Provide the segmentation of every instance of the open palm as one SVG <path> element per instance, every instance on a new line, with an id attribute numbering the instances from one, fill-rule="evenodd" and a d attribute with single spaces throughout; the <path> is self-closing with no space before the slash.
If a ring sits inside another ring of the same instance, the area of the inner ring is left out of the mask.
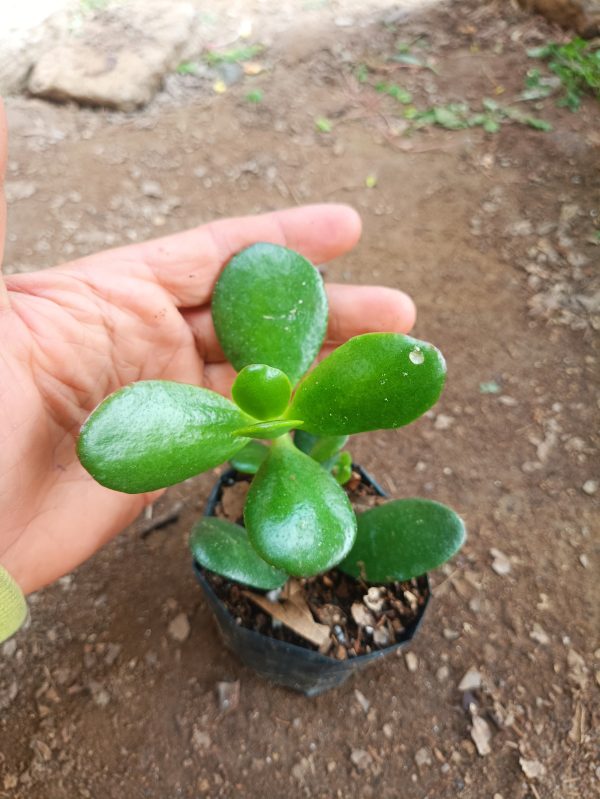
<path id="1" fill-rule="evenodd" d="M 322 205 L 218 222 L 164 238 L 100 253 L 53 269 L 7 277 L 4 286 L 0 276 L 0 439 L 0 561 L 26 592 L 35 590 L 74 568 L 129 523 L 158 494 L 124 495 L 99 486 L 81 467 L 74 452 L 80 426 L 88 414 L 108 394 L 133 380 L 164 379 L 202 385 L 227 394 L 234 375 L 217 342 L 210 316 L 210 297 L 219 272 L 234 253 L 256 241 L 269 241 L 296 249 L 318 264 L 352 248 L 361 233 L 357 214 L 344 206 Z M 330 310 L 329 347 L 359 333 L 380 330 L 407 332 L 414 322 L 414 307 L 407 295 L 385 288 L 329 285 Z M 3 218 L 0 214 L 0 253 L 4 234 Z"/>

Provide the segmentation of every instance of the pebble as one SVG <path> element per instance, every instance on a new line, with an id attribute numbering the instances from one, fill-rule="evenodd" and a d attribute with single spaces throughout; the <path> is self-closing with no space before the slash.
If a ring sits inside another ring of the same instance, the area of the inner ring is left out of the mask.
<path id="1" fill-rule="evenodd" d="M 550 638 L 544 629 L 537 623 L 533 623 L 533 629 L 529 632 L 530 638 L 543 645 L 546 645 L 550 643 Z"/>
<path id="2" fill-rule="evenodd" d="M 17 641 L 13 638 L 4 643 L 2 647 L 2 652 L 3 656 L 7 658 L 13 656 L 17 648 Z"/>
<path id="3" fill-rule="evenodd" d="M 368 769 L 372 765 L 373 759 L 369 752 L 363 749 L 354 749 L 351 753 L 351 759 L 352 763 L 356 766 L 359 771 L 363 771 Z"/>
<path id="4" fill-rule="evenodd" d="M 373 640 L 376 645 L 381 647 L 385 647 L 390 643 L 391 637 L 389 630 L 385 627 L 380 627 L 375 629 L 373 633 Z"/>
<path id="5" fill-rule="evenodd" d="M 192 745 L 196 751 L 201 751 L 209 748 L 211 744 L 211 737 L 207 732 L 202 730 L 195 726 L 193 730 L 192 737 Z"/>
<path id="6" fill-rule="evenodd" d="M 434 424 L 434 428 L 437 430 L 443 431 L 450 428 L 454 422 L 454 418 L 445 414 L 437 414 Z"/>
<path id="7" fill-rule="evenodd" d="M 382 727 L 382 730 L 385 737 L 390 741 L 393 737 L 393 728 L 391 724 L 389 723 L 384 723 Z"/>
<path id="8" fill-rule="evenodd" d="M 141 190 L 144 195 L 149 197 L 158 199 L 163 197 L 163 191 L 161 185 L 157 181 L 147 180 L 141 183 Z"/>
<path id="9" fill-rule="evenodd" d="M 599 485 L 598 481 L 590 479 L 583 484 L 582 489 L 585 493 L 591 496 L 595 494 L 598 490 Z"/>
<path id="10" fill-rule="evenodd" d="M 523 219 L 513 223 L 508 227 L 507 232 L 509 235 L 516 236 L 527 236 L 532 234 L 533 230 L 533 226 L 531 222 L 527 219 Z"/>
<path id="11" fill-rule="evenodd" d="M 357 701 L 365 713 L 368 713 L 370 706 L 370 702 L 359 689 L 355 689 L 354 694 Z"/>
<path id="12" fill-rule="evenodd" d="M 453 641 L 457 640 L 460 636 L 460 632 L 449 628 L 443 628 L 443 634 L 444 638 L 449 641 Z"/>
<path id="13" fill-rule="evenodd" d="M 418 659 L 416 655 L 411 652 L 407 652 L 404 657 L 407 669 L 411 673 L 415 673 L 418 668 Z"/>
<path id="14" fill-rule="evenodd" d="M 187 615 L 184 613 L 180 613 L 168 624 L 168 635 L 174 640 L 178 642 L 184 642 L 188 637 L 190 633 L 190 624 Z"/>
<path id="15" fill-rule="evenodd" d="M 439 667 L 436 673 L 436 677 L 439 682 L 443 682 L 447 680 L 449 676 L 450 672 L 448 665 L 443 665 Z"/>
<path id="16" fill-rule="evenodd" d="M 520 758 L 519 761 L 522 771 L 528 779 L 537 779 L 545 775 L 546 770 L 543 764 L 536 760 L 529 760 L 524 758 Z"/>
<path id="17" fill-rule="evenodd" d="M 457 689 L 462 692 L 477 690 L 481 687 L 481 674 L 475 666 L 471 666 L 463 677 Z"/>
<path id="18" fill-rule="evenodd" d="M 430 765 L 432 764 L 431 754 L 428 748 L 422 746 L 415 754 L 414 760 L 416 764 L 419 768 Z"/>
<path id="19" fill-rule="evenodd" d="M 219 707 L 222 713 L 233 710 L 238 706 L 240 695 L 240 682 L 238 681 L 229 682 L 223 681 L 217 683 L 217 692 Z"/>
<path id="20" fill-rule="evenodd" d="M 471 737 L 477 749 L 478 754 L 482 757 L 491 753 L 490 741 L 491 739 L 491 731 L 486 721 L 479 716 L 474 716 L 472 722 L 471 733 Z"/>
<path id="21" fill-rule="evenodd" d="M 502 552 L 496 548 L 491 548 L 489 553 L 493 556 L 492 568 L 494 572 L 501 576 L 505 576 L 511 572 L 511 565 L 507 556 Z"/>

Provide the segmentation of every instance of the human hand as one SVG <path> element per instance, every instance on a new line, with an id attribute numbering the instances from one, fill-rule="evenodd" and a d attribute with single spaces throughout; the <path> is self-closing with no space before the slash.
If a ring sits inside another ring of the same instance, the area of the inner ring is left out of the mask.
<path id="1" fill-rule="evenodd" d="M 0 277 L 0 427 L 3 439 L 0 460 L 0 561 L 27 594 L 71 571 L 132 521 L 160 492 L 129 496 L 102 487 L 81 467 L 74 449 L 81 424 L 98 403 L 117 388 L 137 380 L 164 379 L 202 385 L 227 395 L 235 374 L 218 345 L 210 315 L 210 297 L 219 272 L 234 253 L 255 242 L 266 241 L 294 248 L 318 264 L 352 249 L 360 235 L 360 219 L 351 208 L 335 205 L 315 205 L 257 216 L 224 220 L 152 241 L 110 250 L 44 271 Z M 331 313 L 326 348 L 362 333 L 377 331 L 408 332 L 415 320 L 414 303 L 402 292 L 380 287 L 327 285 Z M 6 129 L 0 104 L 0 187 L 6 160 Z M 0 264 L 5 233 L 4 201 L 0 197 Z"/>

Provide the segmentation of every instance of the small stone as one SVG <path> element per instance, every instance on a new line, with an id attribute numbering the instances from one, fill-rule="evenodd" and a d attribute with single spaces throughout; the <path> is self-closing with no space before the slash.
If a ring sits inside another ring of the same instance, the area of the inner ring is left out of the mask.
<path id="1" fill-rule="evenodd" d="M 354 602 L 351 607 L 351 614 L 356 624 L 363 627 L 375 625 L 375 620 L 373 616 L 363 604 L 359 602 Z"/>
<path id="2" fill-rule="evenodd" d="M 360 772 L 368 769 L 371 767 L 373 760 L 369 752 L 363 749 L 354 749 L 351 753 L 351 760 Z"/>
<path id="3" fill-rule="evenodd" d="M 374 630 L 373 635 L 373 642 L 378 646 L 383 647 L 387 646 L 390 642 L 391 638 L 390 633 L 387 627 L 383 626 Z"/>
<path id="4" fill-rule="evenodd" d="M 163 191 L 161 185 L 157 181 L 149 180 L 145 180 L 141 185 L 141 190 L 144 195 L 148 197 L 153 198 L 160 199 L 163 195 Z"/>
<path id="5" fill-rule="evenodd" d="M 52 752 L 50 748 L 44 741 L 38 739 L 32 741 L 31 746 L 34 751 L 43 761 L 48 762 L 52 759 Z"/>
<path id="6" fill-rule="evenodd" d="M 108 643 L 104 659 L 105 663 L 110 667 L 114 664 L 120 653 L 122 648 L 120 644 Z"/>
<path id="7" fill-rule="evenodd" d="M 7 658 L 13 656 L 17 648 L 17 641 L 13 638 L 4 643 L 2 646 L 2 652 L 3 656 Z"/>
<path id="8" fill-rule="evenodd" d="M 450 672 L 448 665 L 443 665 L 439 667 L 436 673 L 436 677 L 439 682 L 443 682 L 447 680 L 449 676 Z"/>
<path id="9" fill-rule="evenodd" d="M 438 414 L 435 420 L 434 424 L 434 428 L 441 431 L 446 430 L 450 428 L 454 422 L 453 417 L 443 414 Z"/>
<path id="10" fill-rule="evenodd" d="M 530 638 L 543 645 L 546 645 L 550 643 L 550 638 L 543 628 L 537 623 L 533 623 L 533 629 L 529 632 Z"/>
<path id="11" fill-rule="evenodd" d="M 460 632 L 453 630 L 449 628 L 443 628 L 443 634 L 444 638 L 449 641 L 453 641 L 457 640 L 460 636 Z"/>
<path id="12" fill-rule="evenodd" d="M 384 604 L 384 600 L 381 596 L 381 588 L 373 586 L 368 589 L 367 594 L 363 598 L 364 604 L 372 611 L 376 613 L 380 612 Z"/>
<path id="13" fill-rule="evenodd" d="M 370 706 L 369 700 L 365 697 L 363 693 L 357 689 L 355 689 L 354 694 L 357 701 L 360 706 L 365 713 L 368 713 Z"/>
<path id="14" fill-rule="evenodd" d="M 93 692 L 93 697 L 94 703 L 98 706 L 102 708 L 106 707 L 109 703 L 111 698 L 107 690 L 101 687 L 99 689 Z"/>
<path id="15" fill-rule="evenodd" d="M 0 688 L 0 710 L 4 710 L 13 702 L 17 695 L 19 690 L 18 684 L 16 679 L 13 679 L 6 688 Z"/>
<path id="16" fill-rule="evenodd" d="M 523 219 L 515 222 L 508 227 L 507 231 L 509 235 L 514 236 L 526 236 L 530 235 L 533 231 L 533 227 L 531 222 L 527 219 Z"/>
<path id="17" fill-rule="evenodd" d="M 478 669 L 474 665 L 468 669 L 458 686 L 459 691 L 463 692 L 477 690 L 481 688 L 481 675 Z"/>
<path id="18" fill-rule="evenodd" d="M 589 568 L 589 560 L 588 556 L 584 553 L 582 553 L 579 557 L 579 561 L 581 565 L 585 568 Z"/>
<path id="19" fill-rule="evenodd" d="M 407 652 L 404 657 L 407 669 L 411 673 L 415 673 L 418 668 L 418 659 L 416 655 L 411 652 Z"/>
<path id="20" fill-rule="evenodd" d="M 540 762 L 536 760 L 528 760 L 524 758 L 519 758 L 520 765 L 523 772 L 528 779 L 534 780 L 544 776 L 546 772 L 545 766 Z"/>
<path id="21" fill-rule="evenodd" d="M 496 548 L 491 548 L 489 553 L 493 556 L 492 568 L 494 572 L 501 576 L 505 576 L 511 572 L 511 565 L 507 556 L 502 552 Z"/>
<path id="22" fill-rule="evenodd" d="M 190 624 L 187 615 L 184 613 L 180 613 L 168 624 L 168 635 L 174 640 L 178 642 L 184 642 L 188 637 L 190 633 Z"/>
<path id="23" fill-rule="evenodd" d="M 37 188 L 34 183 L 27 181 L 12 181 L 8 180 L 5 185 L 5 194 L 7 202 L 9 205 L 16 201 L 28 199 L 36 193 Z"/>
<path id="24" fill-rule="evenodd" d="M 389 723 L 384 723 L 382 727 L 382 730 L 385 737 L 390 741 L 393 737 L 393 728 L 391 724 Z"/>
<path id="25" fill-rule="evenodd" d="M 305 757 L 303 757 L 299 763 L 297 763 L 292 767 L 291 772 L 292 777 L 301 783 L 305 782 L 309 772 L 314 771 L 314 768 L 310 759 Z"/>
<path id="26" fill-rule="evenodd" d="M 472 725 L 470 733 L 472 739 L 475 744 L 477 751 L 480 756 L 485 756 L 491 753 L 490 741 L 491 739 L 491 732 L 489 726 L 485 720 L 479 716 L 474 716 L 472 720 Z"/>
<path id="27" fill-rule="evenodd" d="M 511 396 L 507 395 L 502 395 L 497 399 L 500 403 L 508 407 L 514 407 L 518 405 L 518 401 Z"/>
<path id="28" fill-rule="evenodd" d="M 236 709 L 239 703 L 240 693 L 240 682 L 238 681 L 229 682 L 223 681 L 217 683 L 217 691 L 219 707 L 222 713 L 223 713 Z"/>
<path id="29" fill-rule="evenodd" d="M 193 747 L 196 751 L 200 751 L 208 749 L 211 745 L 211 737 L 207 732 L 202 730 L 196 726 L 194 726 L 191 742 Z"/>
<path id="30" fill-rule="evenodd" d="M 599 485 L 598 481 L 590 479 L 583 484 L 582 489 L 586 494 L 591 496 L 595 494 L 598 490 Z"/>
<path id="31" fill-rule="evenodd" d="M 425 766 L 431 765 L 432 761 L 430 752 L 428 748 L 422 746 L 415 754 L 414 759 L 417 767 L 421 768 Z"/>

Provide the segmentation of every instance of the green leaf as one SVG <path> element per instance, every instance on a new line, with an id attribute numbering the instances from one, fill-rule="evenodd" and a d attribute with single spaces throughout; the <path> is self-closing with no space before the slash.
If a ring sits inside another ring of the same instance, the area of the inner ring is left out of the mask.
<path id="1" fill-rule="evenodd" d="M 300 384 L 290 406 L 287 415 L 304 421 L 303 430 L 320 435 L 341 435 L 404 426 L 419 417 L 435 404 L 441 393 L 445 379 L 446 370 L 443 356 L 433 345 L 410 337 L 391 333 L 370 333 L 351 339 L 322 361 Z"/>
<path id="2" fill-rule="evenodd" d="M 392 84 L 385 82 L 378 82 L 375 87 L 376 91 L 387 94 L 395 99 L 400 103 L 406 105 L 410 104 L 412 101 L 412 96 L 410 92 L 396 84 Z"/>
<path id="3" fill-rule="evenodd" d="M 256 90 L 252 90 L 245 95 L 245 99 L 250 103 L 256 104 L 260 104 L 264 97 L 263 91 L 259 89 L 254 89 Z"/>
<path id="4" fill-rule="evenodd" d="M 346 451 L 338 453 L 331 469 L 332 475 L 339 484 L 343 485 L 349 481 L 352 476 L 352 458 L 349 452 Z"/>
<path id="5" fill-rule="evenodd" d="M 204 58 L 207 63 L 211 65 L 216 65 L 224 63 L 237 63 L 250 60 L 263 52 L 264 46 L 256 44 L 238 47 L 223 51 L 209 51 L 204 54 Z"/>
<path id="6" fill-rule="evenodd" d="M 167 381 L 142 381 L 119 390 L 103 401 L 93 412 L 83 425 L 77 445 L 78 456 L 86 470 L 100 483 L 109 488 L 128 493 L 142 493 L 175 484 L 226 461 L 245 446 L 247 439 L 236 434 L 235 430 L 254 421 L 225 398 L 204 388 Z"/>
<path id="7" fill-rule="evenodd" d="M 196 62 L 188 61 L 182 61 L 176 68 L 177 74 L 184 75 L 196 75 L 198 71 L 198 65 Z"/>
<path id="8" fill-rule="evenodd" d="M 322 133 L 330 133 L 333 127 L 332 122 L 328 119 L 324 117 L 320 116 L 315 119 L 315 126 L 318 131 Z"/>
<path id="9" fill-rule="evenodd" d="M 333 567 L 346 555 L 352 546 L 356 532 L 356 518 L 346 494 L 333 477 L 312 459 L 300 451 L 290 442 L 283 441 L 272 447 L 269 456 L 254 478 L 245 504 L 244 517 L 251 544 L 266 561 L 294 576 L 311 576 Z"/>
<path id="10" fill-rule="evenodd" d="M 288 405 L 291 396 L 292 388 L 289 380 L 286 374 L 280 370 L 263 364 L 252 364 L 242 369 L 236 378 L 232 387 L 232 396 L 237 405 L 243 410 L 258 419 L 264 420 L 276 418 L 284 412 Z"/>
<path id="11" fill-rule="evenodd" d="M 212 312 L 217 335 L 227 357 L 238 371 L 249 364 L 265 364 L 280 369 L 295 383 L 310 366 L 320 349 L 327 329 L 327 301 L 322 278 L 310 262 L 297 253 L 280 246 L 262 243 L 248 248 L 237 255 L 226 266 L 217 283 L 213 297 Z"/>
<path id="12" fill-rule="evenodd" d="M 526 116 L 523 121 L 531 128 L 545 132 L 548 132 L 552 130 L 552 124 L 548 121 L 533 117 Z"/>
<path id="13" fill-rule="evenodd" d="M 288 575 L 267 563 L 259 556 L 250 543 L 245 529 L 224 519 L 207 517 L 200 520 L 193 528 L 190 539 L 190 548 L 196 561 L 205 568 L 229 579 L 261 590 L 272 590 L 280 587 L 288 580 Z"/>
<path id="14" fill-rule="evenodd" d="M 483 124 L 483 128 L 486 132 L 491 133 L 495 133 L 499 131 L 500 127 L 500 123 L 496 120 L 490 117 L 489 117 L 484 120 Z"/>
<path id="15" fill-rule="evenodd" d="M 269 451 L 268 447 L 256 441 L 250 441 L 246 446 L 233 456 L 230 460 L 231 466 L 238 471 L 247 474 L 255 474 L 263 463 Z"/>
<path id="16" fill-rule="evenodd" d="M 465 128 L 467 124 L 465 120 L 459 116 L 456 112 L 447 107 L 437 107 L 433 109 L 435 122 L 442 127 L 453 130 Z"/>
<path id="17" fill-rule="evenodd" d="M 295 428 L 303 425 L 302 420 L 292 419 L 293 420 L 283 419 L 273 420 L 250 425 L 240 428 L 235 431 L 236 435 L 250 438 L 267 439 L 275 439 Z"/>
<path id="18" fill-rule="evenodd" d="M 323 463 L 332 457 L 344 447 L 348 440 L 348 435 L 334 436 L 321 436 L 313 435 L 302 430 L 296 430 L 294 437 L 294 443 L 300 450 L 308 455 L 318 462 Z"/>
<path id="19" fill-rule="evenodd" d="M 358 530 L 355 543 L 349 555 L 339 564 L 339 568 L 351 576 L 364 579 L 369 582 L 384 583 L 398 580 L 403 581 L 422 575 L 444 563 L 460 549 L 466 537 L 465 527 L 461 518 L 449 508 L 439 503 L 423 499 L 415 498 L 391 501 L 358 515 Z"/>

